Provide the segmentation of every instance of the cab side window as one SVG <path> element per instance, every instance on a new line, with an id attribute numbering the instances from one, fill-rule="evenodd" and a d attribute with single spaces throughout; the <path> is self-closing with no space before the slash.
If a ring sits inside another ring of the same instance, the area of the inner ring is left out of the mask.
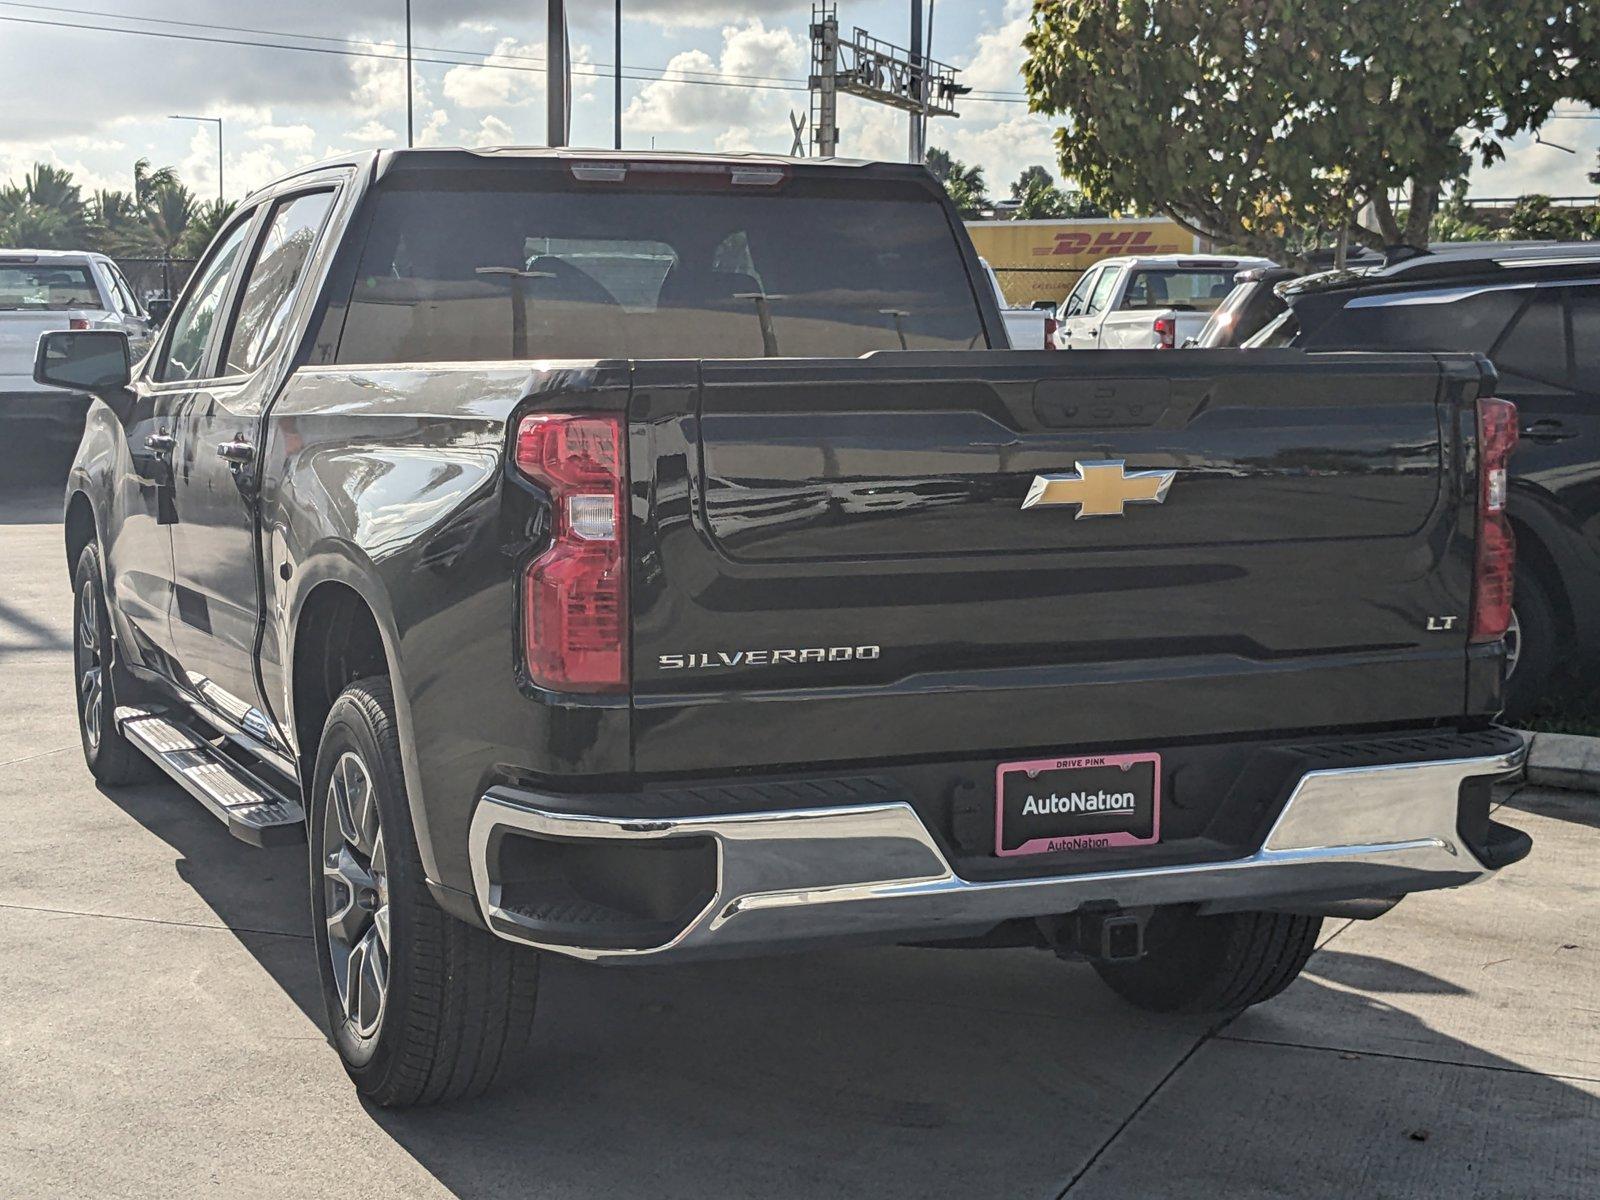
<path id="1" fill-rule="evenodd" d="M 1502 376 L 1510 376 L 1555 388 L 1564 389 L 1569 386 L 1569 348 L 1563 290 L 1551 288 L 1538 289 L 1489 354 Z"/>
<path id="2" fill-rule="evenodd" d="M 327 219 L 335 193 L 331 189 L 280 199 L 274 206 L 256 254 L 249 267 L 236 318 L 222 360 L 222 375 L 248 374 L 260 366 L 279 345 L 285 333 L 298 286 Z"/>
<path id="3" fill-rule="evenodd" d="M 212 331 L 241 258 L 247 232 L 253 220 L 247 215 L 215 246 L 213 252 L 201 269 L 201 274 L 171 318 L 171 333 L 154 377 L 160 382 L 183 381 L 199 377 Z"/>
<path id="4" fill-rule="evenodd" d="M 1570 343 L 1573 356 L 1573 382 L 1575 390 L 1592 397 L 1600 398 L 1600 287 L 1573 287 L 1568 293 L 1570 320 Z"/>
<path id="5" fill-rule="evenodd" d="M 1104 312 L 1110 301 L 1121 274 L 1120 269 L 1105 269 L 1101 274 L 1088 301 L 1087 315 L 1095 315 Z"/>
<path id="6" fill-rule="evenodd" d="M 1062 307 L 1061 317 L 1064 318 L 1078 315 L 1082 313 L 1088 297 L 1098 276 L 1097 270 L 1089 270 L 1082 275 Z"/>

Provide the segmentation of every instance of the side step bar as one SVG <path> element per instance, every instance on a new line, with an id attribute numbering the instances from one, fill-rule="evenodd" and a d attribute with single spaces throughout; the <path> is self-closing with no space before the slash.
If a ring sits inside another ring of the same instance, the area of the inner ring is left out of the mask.
<path id="1" fill-rule="evenodd" d="M 195 732 L 159 711 L 125 707 L 116 709 L 115 722 L 125 737 L 225 824 L 233 837 L 262 848 L 304 841 L 305 816 L 301 804 L 268 785 Z"/>

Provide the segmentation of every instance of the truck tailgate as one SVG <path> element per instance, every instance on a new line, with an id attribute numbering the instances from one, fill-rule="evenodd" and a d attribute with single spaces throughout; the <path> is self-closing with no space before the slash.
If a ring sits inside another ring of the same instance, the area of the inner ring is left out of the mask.
<path id="1" fill-rule="evenodd" d="M 1468 357 L 1217 352 L 1173 354 L 878 354 L 863 359 L 637 364 L 632 404 L 634 738 L 635 769 L 657 771 L 1116 747 L 1203 737 L 1431 722 L 1461 715 L 1474 541 L 1461 408 L 1480 388 L 1480 368 Z M 1122 514 L 1081 519 L 1075 506 L 1022 506 L 1037 476 L 1115 463 L 1114 492 L 1124 472 L 1175 471 L 1163 503 L 1129 503 Z"/>

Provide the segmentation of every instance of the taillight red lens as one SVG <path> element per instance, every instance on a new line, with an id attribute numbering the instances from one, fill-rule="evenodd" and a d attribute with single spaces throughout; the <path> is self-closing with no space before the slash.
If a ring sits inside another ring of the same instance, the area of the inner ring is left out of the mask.
<path id="1" fill-rule="evenodd" d="M 1157 317 L 1152 325 L 1158 341 L 1157 349 L 1175 349 L 1176 320 L 1171 317 Z"/>
<path id="2" fill-rule="evenodd" d="M 1056 349 L 1055 342 L 1056 334 L 1059 328 L 1059 322 L 1054 316 L 1045 318 L 1045 349 L 1052 350 Z"/>
<path id="3" fill-rule="evenodd" d="M 551 546 L 524 568 L 522 591 L 522 639 L 526 668 L 534 683 L 557 691 L 614 692 L 627 687 L 629 621 L 626 546 L 626 455 L 623 421 L 616 416 L 535 414 L 522 418 L 515 441 L 515 464 L 521 472 L 550 491 L 552 511 Z"/>
<path id="4" fill-rule="evenodd" d="M 1511 621 L 1515 559 L 1515 537 L 1505 509 L 1508 495 L 1508 461 L 1518 441 L 1517 411 L 1513 402 L 1489 397 L 1478 401 L 1479 463 L 1478 523 L 1471 632 L 1472 643 L 1495 642 L 1504 636 Z"/>

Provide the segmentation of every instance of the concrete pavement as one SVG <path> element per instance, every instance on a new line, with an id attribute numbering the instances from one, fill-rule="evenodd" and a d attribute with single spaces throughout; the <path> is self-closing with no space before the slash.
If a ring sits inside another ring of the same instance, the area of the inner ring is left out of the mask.
<path id="1" fill-rule="evenodd" d="M 1507 820 L 1534 833 L 1535 857 L 1478 888 L 1413 897 L 1375 924 L 1331 922 L 1305 976 L 1278 1000 L 1226 1024 L 1146 1017 L 1119 1005 L 1086 969 L 1022 951 L 863 950 L 713 966 L 610 971 L 551 961 L 541 1002 L 539 1074 L 470 1106 L 393 1115 L 362 1108 L 323 1039 L 308 925 L 303 849 L 255 850 L 233 840 L 195 803 L 167 784 L 101 792 L 83 767 L 73 723 L 67 589 L 55 482 L 65 457 L 22 452 L 0 438 L 0 1126 L 0 1196 L 917 1197 L 1573 1197 L 1600 1195 L 1600 920 L 1595 899 L 1600 798 L 1523 788 L 1506 799 Z"/>

